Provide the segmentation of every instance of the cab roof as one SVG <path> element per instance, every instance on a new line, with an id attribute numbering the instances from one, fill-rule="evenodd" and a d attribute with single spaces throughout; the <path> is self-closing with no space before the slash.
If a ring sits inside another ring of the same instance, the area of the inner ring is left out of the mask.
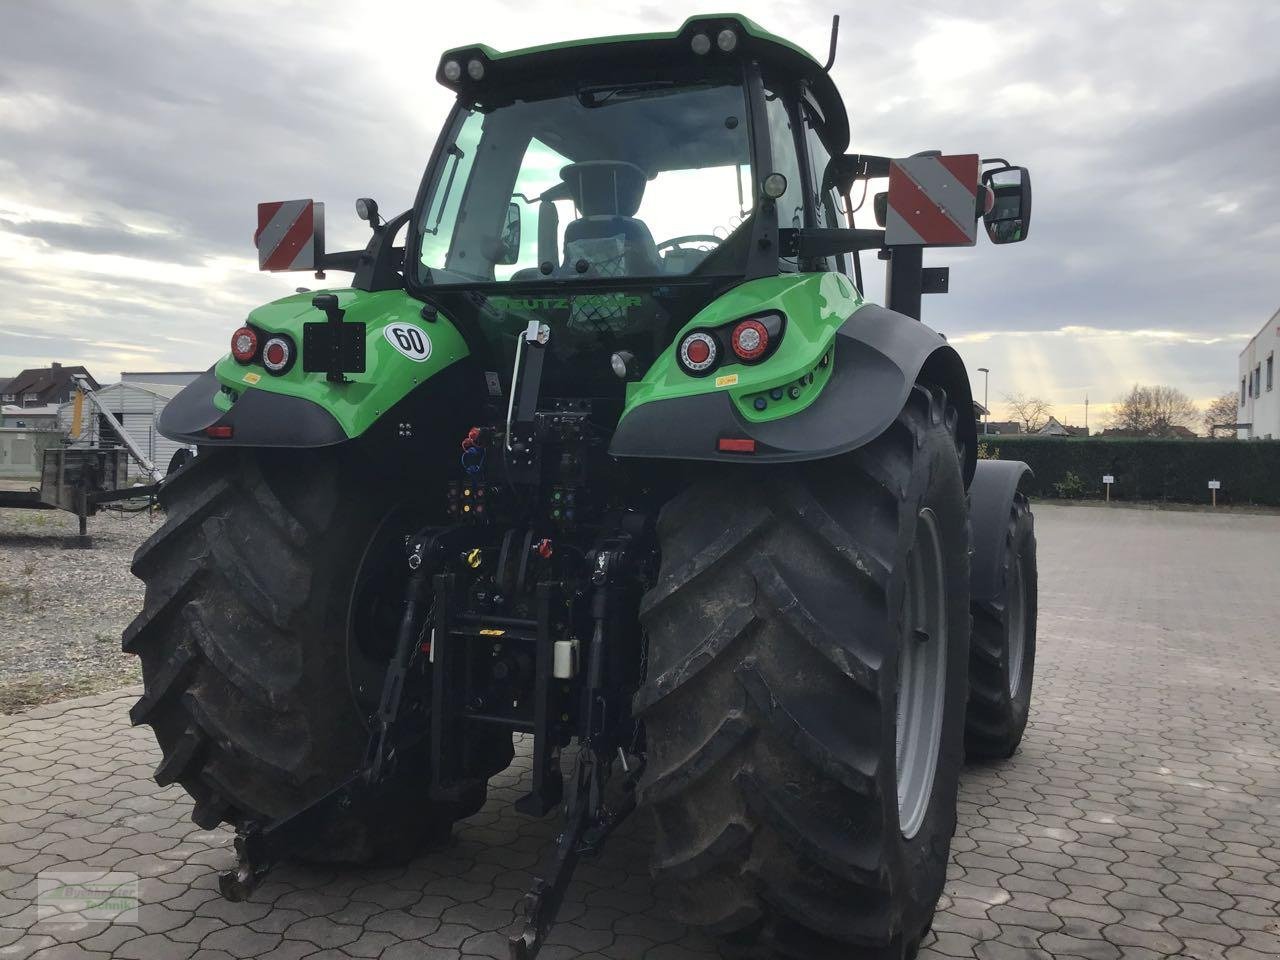
<path id="1" fill-rule="evenodd" d="M 514 99 L 514 91 L 528 91 L 537 80 L 594 64 L 613 69 L 644 62 L 668 65 L 680 63 L 694 70 L 702 63 L 711 69 L 722 67 L 728 58 L 757 60 L 771 74 L 805 82 L 825 120 L 827 148 L 837 155 L 847 150 L 849 136 L 847 115 L 839 93 L 823 66 L 801 47 L 770 33 L 743 15 L 730 13 L 690 16 L 677 31 L 577 39 L 503 52 L 480 43 L 451 49 L 442 54 L 436 80 L 462 97 L 479 101 Z M 716 38 L 723 29 L 732 29 L 737 35 L 737 46 L 727 54 L 718 49 Z M 710 39 L 710 51 L 700 55 L 693 51 L 693 38 L 701 32 Z M 446 65 L 451 61 L 457 62 L 461 74 L 456 81 L 447 78 Z M 468 72 L 471 61 L 479 61 L 484 72 L 478 82 Z"/>

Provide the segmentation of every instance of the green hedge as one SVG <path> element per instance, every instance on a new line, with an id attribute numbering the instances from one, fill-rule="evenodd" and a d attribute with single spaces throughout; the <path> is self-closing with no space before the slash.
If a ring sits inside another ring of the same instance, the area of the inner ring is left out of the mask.
<path id="1" fill-rule="evenodd" d="M 1205 503 L 1210 501 L 1209 479 L 1219 480 L 1218 503 L 1280 505 L 1280 441 L 1194 440 L 1166 440 L 993 436 L 984 438 L 988 455 L 1001 459 L 1026 461 L 1036 474 L 1026 487 L 1032 496 L 1098 498 L 1104 497 L 1103 474 L 1114 475 L 1111 499 Z M 1081 482 L 1073 485 L 1069 473 Z"/>

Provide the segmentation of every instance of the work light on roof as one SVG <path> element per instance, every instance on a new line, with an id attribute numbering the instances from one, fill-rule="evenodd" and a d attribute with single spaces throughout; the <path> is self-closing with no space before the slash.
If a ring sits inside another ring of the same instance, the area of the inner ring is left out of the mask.
<path id="1" fill-rule="evenodd" d="M 708 53 L 711 47 L 711 42 L 709 37 L 704 33 L 696 33 L 691 40 L 691 47 L 694 53 L 700 56 Z"/>
<path id="2" fill-rule="evenodd" d="M 467 68 L 468 76 L 474 81 L 478 82 L 484 77 L 485 69 L 483 62 L 478 59 L 473 59 L 468 62 Z"/>
<path id="3" fill-rule="evenodd" d="M 443 70 L 443 74 L 446 80 L 450 82 L 456 82 L 461 78 L 462 72 L 461 64 L 456 60 L 449 60 L 444 65 Z"/>
<path id="4" fill-rule="evenodd" d="M 726 28 L 721 30 L 717 36 L 717 45 L 722 52 L 730 53 L 736 48 L 738 41 L 738 36 L 734 30 Z"/>

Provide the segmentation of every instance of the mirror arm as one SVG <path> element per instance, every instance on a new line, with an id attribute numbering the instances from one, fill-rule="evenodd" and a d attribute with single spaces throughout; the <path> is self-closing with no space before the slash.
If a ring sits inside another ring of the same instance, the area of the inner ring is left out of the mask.
<path id="1" fill-rule="evenodd" d="M 873 155 L 846 154 L 831 159 L 824 175 L 824 189 L 834 188 L 842 194 L 849 192 L 856 181 L 889 177 L 891 158 Z"/>
<path id="2" fill-rule="evenodd" d="M 799 229 L 783 229 L 779 231 L 782 250 L 781 256 L 808 259 L 882 248 L 884 244 L 885 232 L 879 229 L 809 228 Z"/>
<path id="3" fill-rule="evenodd" d="M 362 250 L 353 250 L 349 251 L 341 251 L 324 254 L 317 265 L 317 270 L 321 272 L 331 270 L 355 272 L 364 253 Z"/>

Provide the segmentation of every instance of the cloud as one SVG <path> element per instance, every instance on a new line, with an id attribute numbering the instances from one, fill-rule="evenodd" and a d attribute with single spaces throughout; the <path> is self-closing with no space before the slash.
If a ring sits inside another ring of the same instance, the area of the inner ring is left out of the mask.
<path id="1" fill-rule="evenodd" d="M 378 4 L 354 18 L 346 7 L 308 6 L 304 13 L 280 0 L 107 4 L 47 0 L 7 7 L 0 58 L 0 371 L 67 356 L 115 371 L 133 343 L 153 352 L 144 363 L 191 369 L 206 367 L 251 306 L 310 281 L 306 275 L 267 277 L 255 272 L 251 239 L 258 201 L 310 196 L 328 201 L 329 248 L 351 247 L 366 235 L 347 206 L 355 196 L 375 196 L 388 214 L 408 206 L 451 98 L 433 79 L 441 51 L 478 40 L 504 50 L 579 35 L 675 29 L 688 13 L 654 3 L 612 8 L 566 0 L 444 6 L 407 0 Z M 1109 399 L 1139 378 L 1171 383 L 1201 397 L 1232 388 L 1241 336 L 1253 333 L 1280 302 L 1280 184 L 1272 170 L 1280 149 L 1279 75 L 1272 52 L 1280 47 L 1280 24 L 1269 1 L 1237 0 L 1228 14 L 1204 4 L 1083 4 L 1061 0 L 1012 5 L 1005 0 L 921 0 L 910 5 L 865 4 L 845 15 L 834 76 L 847 101 L 855 150 L 901 156 L 928 148 L 1006 156 L 1032 168 L 1036 209 L 1026 244 L 926 253 L 927 263 L 952 266 L 951 294 L 925 298 L 925 321 L 951 336 L 970 364 L 990 367 L 1002 390 L 1050 388 L 1063 404 L 1087 389 Z M 826 59 L 831 7 L 811 0 L 788 6 L 745 0 L 742 12 Z M 868 294 L 881 295 L 881 273 L 867 257 Z"/>
<path id="2" fill-rule="evenodd" d="M 180 263 L 197 263 L 197 253 L 178 244 L 173 234 L 162 231 L 139 231 L 113 218 L 97 215 L 89 222 L 80 223 L 60 221 L 33 220 L 17 222 L 0 217 L 0 230 L 38 240 L 47 247 L 93 254 L 112 254 L 143 259 L 169 260 Z"/>

